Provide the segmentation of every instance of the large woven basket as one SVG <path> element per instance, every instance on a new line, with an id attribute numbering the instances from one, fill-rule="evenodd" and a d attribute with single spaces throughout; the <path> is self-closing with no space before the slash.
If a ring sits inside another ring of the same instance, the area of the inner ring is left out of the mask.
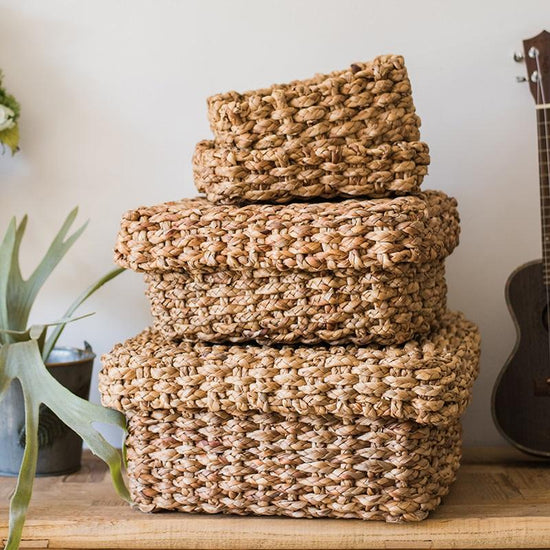
<path id="1" fill-rule="evenodd" d="M 455 200 L 440 192 L 430 191 L 416 196 L 333 203 L 234 206 L 214 205 L 203 199 L 187 200 L 134 210 L 124 215 L 115 254 L 118 265 L 145 272 L 156 328 L 169 338 L 216 341 L 302 342 L 400 343 L 436 328 L 445 307 L 445 285 L 443 261 L 458 243 L 459 223 Z"/>
<path id="2" fill-rule="evenodd" d="M 299 140 L 302 145 L 321 139 L 335 139 L 339 145 L 354 141 L 369 147 L 383 143 L 419 140 L 420 118 L 416 115 L 411 93 L 411 88 L 403 58 L 395 55 L 383 55 L 370 62 L 354 64 L 346 70 L 325 75 L 318 75 L 310 79 L 275 85 L 269 88 L 240 93 L 234 91 L 213 96 L 208 99 L 208 114 L 212 130 L 218 143 L 243 148 L 263 149 L 282 146 L 289 140 Z"/>
<path id="3" fill-rule="evenodd" d="M 459 314 L 449 313 L 444 317 L 441 329 L 432 335 L 400 346 L 277 347 L 176 343 L 165 340 L 155 330 L 147 330 L 105 354 L 99 380 L 103 404 L 124 412 L 129 420 L 127 446 L 129 479 L 133 500 L 143 511 L 172 510 L 195 512 L 379 519 L 390 521 L 423 519 L 438 503 L 453 481 L 460 457 L 460 429 L 458 420 L 470 398 L 472 385 L 478 371 L 479 337 L 476 327 Z"/>
<path id="4" fill-rule="evenodd" d="M 328 140 L 315 141 L 304 145 L 298 140 L 290 140 L 280 147 L 265 149 L 249 149 L 219 146 L 213 141 L 202 141 L 197 144 L 193 158 L 194 181 L 199 191 L 204 192 L 210 201 L 223 203 L 262 202 L 282 203 L 315 198 L 350 197 L 364 197 L 373 198 L 418 193 L 430 161 L 428 146 L 422 142 L 406 142 L 386 143 L 368 148 L 360 142 L 353 142 L 337 145 Z"/>
<path id="5" fill-rule="evenodd" d="M 277 515 L 305 518 L 327 517 L 393 521 L 416 521 L 424 519 L 440 502 L 454 480 L 460 461 L 461 432 L 459 422 L 445 427 L 421 426 L 413 422 L 369 421 L 362 417 L 353 417 L 343 421 L 332 417 L 267 414 L 233 417 L 223 412 L 177 414 L 164 410 L 145 416 L 134 416 L 128 422 L 129 436 L 126 441 L 130 488 L 133 501 L 144 512 L 165 510 L 198 513 L 223 513 L 247 515 Z"/>

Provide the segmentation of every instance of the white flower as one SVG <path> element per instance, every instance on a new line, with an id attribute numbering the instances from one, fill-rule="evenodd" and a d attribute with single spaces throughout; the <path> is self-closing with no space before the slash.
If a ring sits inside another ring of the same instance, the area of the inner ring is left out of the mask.
<path id="1" fill-rule="evenodd" d="M 0 104 L 0 131 L 2 131 L 13 127 L 15 124 L 14 117 L 15 119 L 15 113 L 11 109 L 6 106 Z"/>

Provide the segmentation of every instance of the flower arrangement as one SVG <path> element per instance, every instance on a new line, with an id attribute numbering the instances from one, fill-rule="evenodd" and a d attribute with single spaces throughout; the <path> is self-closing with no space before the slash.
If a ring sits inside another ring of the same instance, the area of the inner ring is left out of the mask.
<path id="1" fill-rule="evenodd" d="M 19 132 L 18 121 L 20 113 L 20 106 L 14 96 L 8 93 L 3 86 L 3 74 L 0 70 L 0 142 L 4 148 L 8 146 L 13 154 L 19 150 Z"/>

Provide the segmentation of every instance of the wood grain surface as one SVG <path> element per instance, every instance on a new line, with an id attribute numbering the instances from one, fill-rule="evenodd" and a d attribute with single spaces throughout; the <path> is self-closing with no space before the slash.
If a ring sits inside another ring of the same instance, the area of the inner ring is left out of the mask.
<path id="1" fill-rule="evenodd" d="M 71 549 L 75 548 L 102 549 L 262 549 L 280 550 L 285 549 L 315 550 L 324 549 L 521 548 L 550 548 L 550 463 L 527 456 L 508 448 L 465 449 L 463 465 L 456 482 L 441 507 L 424 522 L 410 524 L 392 524 L 351 520 L 266 518 L 254 517 L 195 515 L 172 513 L 149 515 L 136 511 L 117 499 L 105 469 L 101 463 L 89 455 L 85 456 L 83 468 L 79 473 L 63 477 L 36 479 L 33 499 L 24 533 L 22 548 Z M 0 478 L 0 539 L 7 536 L 7 504 L 15 483 L 14 478 Z"/>
<path id="2" fill-rule="evenodd" d="M 506 299 L 517 329 L 517 341 L 514 349 L 499 375 L 493 393 L 493 411 L 496 424 L 503 436 L 519 448 L 550 459 L 550 386 L 547 382 L 550 378 L 550 354 L 549 335 L 547 326 L 547 297 L 543 279 L 543 263 L 539 260 L 526 263 L 514 271 L 508 279 L 506 287 Z"/>

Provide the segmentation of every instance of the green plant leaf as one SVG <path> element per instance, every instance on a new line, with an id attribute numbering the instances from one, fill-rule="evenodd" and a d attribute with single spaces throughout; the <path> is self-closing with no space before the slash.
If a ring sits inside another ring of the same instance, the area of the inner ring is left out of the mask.
<path id="1" fill-rule="evenodd" d="M 4 74 L 0 69 L 0 104 L 4 105 L 11 109 L 15 114 L 15 120 L 19 119 L 20 113 L 20 105 L 16 99 L 13 95 L 8 93 L 3 86 L 3 82 Z"/>
<path id="2" fill-rule="evenodd" d="M 32 495 L 33 485 L 38 457 L 38 444 L 39 404 L 34 394 L 23 391 L 25 412 L 25 430 L 29 437 L 26 437 L 24 451 L 17 482 L 15 490 L 10 501 L 9 518 L 9 529 L 6 550 L 18 550 L 27 511 Z"/>
<path id="3" fill-rule="evenodd" d="M 11 261 L 16 241 L 17 228 L 15 218 L 12 218 L 8 226 L 8 228 L 0 245 L 0 328 L 9 329 L 8 308 L 8 304 L 7 295 L 8 291 L 11 267 Z M 11 341 L 9 335 L 5 334 L 0 334 L 0 343 L 6 344 Z"/>
<path id="4" fill-rule="evenodd" d="M 37 325 L 33 325 L 25 331 L 4 329 L 0 329 L 0 334 L 6 334 L 11 336 L 14 342 L 26 341 L 30 339 L 37 340 L 40 349 L 44 348 L 47 329 L 53 326 L 65 326 L 70 323 L 95 315 L 92 311 L 91 313 L 84 314 L 77 317 L 73 317 L 69 318 L 65 317 L 60 320 L 49 323 Z"/>
<path id="5" fill-rule="evenodd" d="M 0 143 L 10 148 L 12 155 L 14 155 L 19 149 L 19 141 L 20 137 L 19 132 L 19 127 L 17 123 L 15 125 L 0 132 Z"/>
<path id="6" fill-rule="evenodd" d="M 20 253 L 20 248 L 23 237 L 26 230 L 28 220 L 28 216 L 26 214 L 16 228 L 14 246 L 12 252 L 12 259 L 11 268 L 14 272 L 16 277 L 20 280 L 22 277 L 18 260 Z"/>
<path id="7" fill-rule="evenodd" d="M 78 213 L 78 209 L 74 208 L 68 216 L 40 263 L 28 279 L 24 280 L 21 274 L 19 259 L 19 253 L 26 226 L 26 216 L 15 231 L 14 243 L 11 248 L 11 254 L 6 292 L 7 324 L 2 327 L 6 329 L 24 331 L 26 327 L 32 306 L 41 287 L 70 248 L 79 237 L 87 226 L 87 222 L 67 238 L 67 235 Z M 5 237 L 9 237 L 6 247 L 8 251 L 13 228 L 11 224 Z"/>
<path id="8" fill-rule="evenodd" d="M 91 403 L 74 395 L 49 374 L 42 357 L 47 357 L 55 345 L 66 324 L 87 316 L 73 317 L 75 310 L 100 287 L 123 270 L 115 269 L 90 286 L 70 307 L 64 317 L 57 322 L 27 327 L 30 312 L 39 291 L 57 265 L 85 229 L 87 223 L 69 235 L 73 223 L 77 215 L 75 208 L 66 219 L 40 263 L 27 280 L 22 277 L 19 260 L 21 245 L 27 225 L 27 216 L 23 218 L 19 225 L 12 219 L 0 245 L 0 399 L 15 378 L 21 383 L 25 404 L 25 449 L 15 492 L 10 502 L 9 534 L 6 549 L 16 550 L 20 542 L 27 509 L 30 501 L 36 468 L 38 445 L 37 433 L 40 405 L 47 407 L 66 425 L 79 434 L 93 452 L 108 464 L 116 491 L 124 499 L 129 501 L 129 494 L 122 477 L 122 465 L 125 461 L 125 455 L 110 445 L 92 425 L 96 422 L 114 424 L 125 430 L 125 419 L 121 413 Z M 46 341 L 47 329 L 52 326 L 56 327 L 50 338 Z"/>
<path id="9" fill-rule="evenodd" d="M 32 340 L 5 345 L 0 348 L 0 389 L 5 388 L 7 381 L 19 379 L 25 399 L 26 423 L 26 442 L 24 456 L 19 475 L 16 489 L 10 502 L 10 519 L 8 541 L 5 550 L 18 550 L 27 509 L 30 501 L 36 466 L 38 443 L 37 439 L 38 413 L 41 402 L 48 407 L 69 427 L 79 434 L 88 445 L 91 451 L 108 464 L 115 489 L 120 497 L 129 502 L 130 497 L 122 476 L 122 458 L 120 452 L 109 444 L 93 426 L 94 422 L 114 424 L 125 430 L 126 426 L 124 416 L 119 412 L 93 404 L 74 395 L 51 376 L 44 365 L 37 340 Z"/>
<path id="10" fill-rule="evenodd" d="M 0 401 L 7 390 L 12 381 L 10 377 L 6 374 L 6 365 L 8 349 L 10 348 L 6 345 L 0 347 Z"/>
<path id="11" fill-rule="evenodd" d="M 125 270 L 124 268 L 115 268 L 90 286 L 73 302 L 65 313 L 64 318 L 71 321 L 73 314 L 78 308 L 84 302 L 106 283 L 117 276 Z M 63 322 L 58 324 L 47 340 L 42 353 L 43 359 L 46 360 L 55 346 L 67 323 Z"/>

